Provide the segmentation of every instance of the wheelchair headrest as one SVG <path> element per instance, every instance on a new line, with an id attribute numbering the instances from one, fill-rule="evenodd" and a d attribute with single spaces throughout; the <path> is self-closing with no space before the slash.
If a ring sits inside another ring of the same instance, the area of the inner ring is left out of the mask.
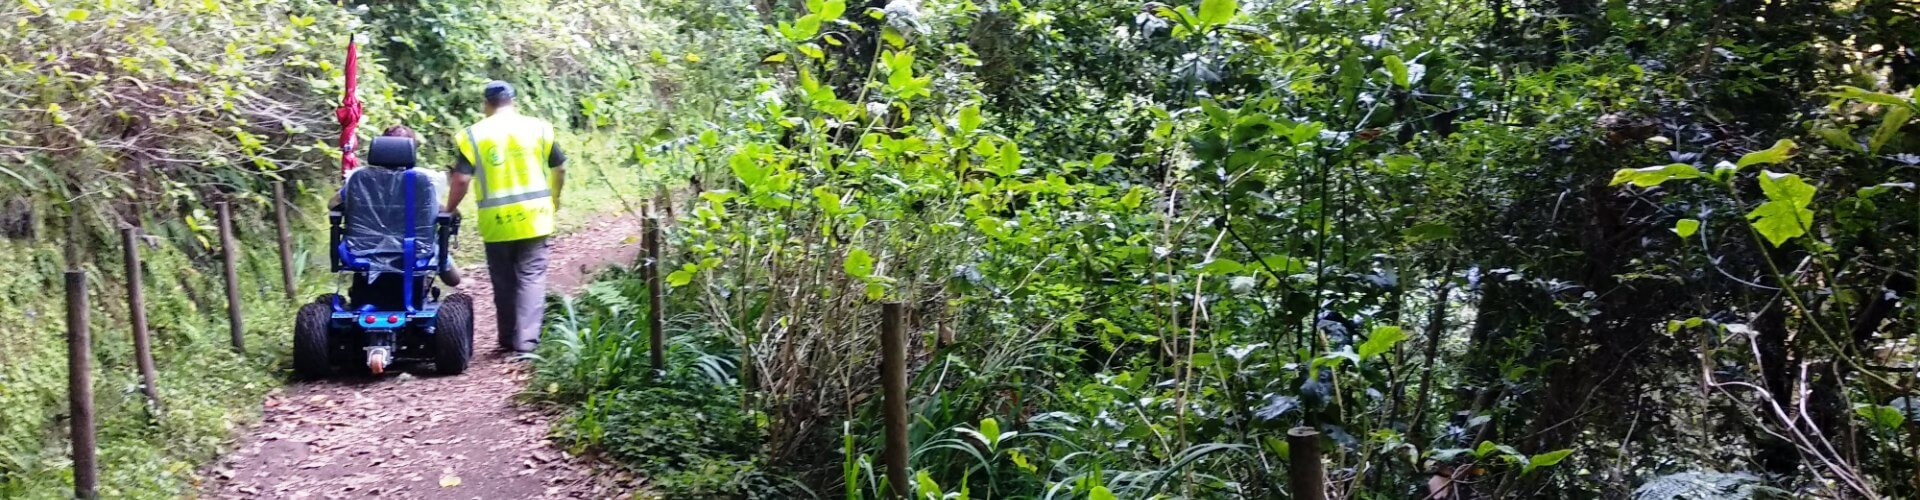
<path id="1" fill-rule="evenodd" d="M 416 145 L 412 139 L 403 137 L 382 137 L 374 137 L 369 147 L 368 163 L 375 166 L 398 169 L 408 169 L 416 166 Z"/>

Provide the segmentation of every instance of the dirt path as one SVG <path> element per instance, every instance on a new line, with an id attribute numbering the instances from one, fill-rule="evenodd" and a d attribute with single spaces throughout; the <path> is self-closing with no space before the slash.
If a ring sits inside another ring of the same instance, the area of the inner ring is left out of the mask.
<path id="1" fill-rule="evenodd" d="M 464 270 L 465 283 L 458 288 L 476 297 L 475 361 L 463 376 L 441 377 L 391 374 L 293 385 L 264 401 L 263 420 L 240 440 L 235 450 L 206 472 L 205 497 L 315 499 L 384 497 L 434 499 L 615 498 L 632 489 L 634 480 L 563 452 L 546 439 L 549 416 L 514 403 L 513 398 L 525 385 L 530 367 L 494 353 L 495 325 L 490 286 L 483 268 L 470 264 Z M 550 257 L 549 285 L 555 293 L 573 293 L 598 266 L 632 261 L 638 251 L 639 220 L 632 218 L 601 218 L 556 241 Z"/>

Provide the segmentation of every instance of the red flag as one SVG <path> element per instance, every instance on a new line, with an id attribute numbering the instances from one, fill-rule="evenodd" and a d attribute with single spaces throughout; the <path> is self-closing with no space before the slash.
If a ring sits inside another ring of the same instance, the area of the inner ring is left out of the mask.
<path id="1" fill-rule="evenodd" d="M 357 96 L 357 43 L 350 39 L 344 70 L 345 77 L 344 94 L 341 106 L 335 114 L 342 127 L 340 142 L 342 153 L 342 171 L 343 177 L 359 165 L 355 153 L 357 145 L 356 132 L 362 117 L 362 108 Z"/>

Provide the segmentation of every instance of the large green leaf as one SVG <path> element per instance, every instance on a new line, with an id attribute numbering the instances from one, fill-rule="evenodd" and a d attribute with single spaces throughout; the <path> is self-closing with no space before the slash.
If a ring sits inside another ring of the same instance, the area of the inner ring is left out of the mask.
<path id="1" fill-rule="evenodd" d="M 1797 175 L 1764 170 L 1761 174 L 1761 190 L 1766 193 L 1766 203 L 1746 215 L 1753 223 L 1753 228 L 1775 246 L 1781 246 L 1793 238 L 1805 235 L 1812 226 L 1812 195 L 1815 189 Z"/>
<path id="2" fill-rule="evenodd" d="M 1815 187 L 1807 183 L 1798 175 L 1764 171 L 1758 180 L 1765 196 L 1771 201 L 1787 202 L 1797 207 L 1808 207 L 1812 202 L 1816 191 Z"/>
<path id="3" fill-rule="evenodd" d="M 1813 211 L 1803 208 L 1797 208 L 1778 202 L 1767 202 L 1748 214 L 1751 224 L 1764 237 L 1776 247 L 1783 245 L 1788 240 L 1805 234 L 1813 216 Z"/>
<path id="4" fill-rule="evenodd" d="M 1001 436 L 997 420 L 993 418 L 984 418 L 979 424 L 979 431 L 988 446 L 989 450 L 997 449 L 998 442 Z"/>
<path id="5" fill-rule="evenodd" d="M 824 21 L 833 21 L 838 19 L 844 14 L 846 6 L 846 0 L 830 0 L 820 3 L 820 8 L 809 10 L 817 15 Z"/>
<path id="6" fill-rule="evenodd" d="M 1894 107 L 1889 109 L 1883 119 L 1881 124 L 1875 131 L 1868 143 L 1868 150 L 1870 154 L 1878 154 L 1883 146 L 1896 136 L 1898 132 L 1913 116 L 1913 109 L 1908 107 Z"/>
<path id="7" fill-rule="evenodd" d="M 1787 139 L 1781 139 L 1768 149 L 1751 152 L 1741 157 L 1736 166 L 1742 168 L 1755 165 L 1774 164 L 1783 162 L 1790 158 L 1794 148 L 1798 146 L 1794 141 Z"/>
<path id="8" fill-rule="evenodd" d="M 1828 127 L 1823 127 L 1814 130 L 1814 132 L 1830 145 L 1852 152 L 1863 152 L 1865 151 L 1858 142 L 1844 130 Z"/>
<path id="9" fill-rule="evenodd" d="M 865 279 L 872 276 L 874 269 L 874 261 L 871 255 L 864 250 L 855 248 L 850 251 L 843 262 L 843 269 L 848 275 L 858 279 Z"/>
<path id="10" fill-rule="evenodd" d="M 1199 22 L 1203 28 L 1213 26 L 1224 25 L 1231 21 L 1237 10 L 1237 2 L 1233 0 L 1202 0 L 1197 17 Z"/>
<path id="11" fill-rule="evenodd" d="M 1888 430 L 1897 429 L 1907 420 L 1900 410 L 1892 406 L 1870 405 L 1864 405 L 1856 409 L 1856 414 L 1866 421 L 1879 428 Z"/>
<path id="12" fill-rule="evenodd" d="M 1646 188 L 1656 187 L 1669 180 L 1682 179 L 1694 179 L 1702 177 L 1702 173 L 1696 168 L 1691 165 L 1680 163 L 1635 169 L 1622 169 L 1617 171 L 1609 185 L 1614 186 L 1629 183 L 1639 187 Z"/>
<path id="13" fill-rule="evenodd" d="M 1673 231 L 1683 239 L 1688 238 L 1697 233 L 1702 221 L 1688 218 L 1677 221 Z"/>
<path id="14" fill-rule="evenodd" d="M 1396 326 L 1381 326 L 1373 329 L 1365 342 L 1358 346 L 1357 353 L 1362 360 L 1371 359 L 1391 350 L 1394 346 L 1408 338 L 1402 329 Z"/>
<path id="15" fill-rule="evenodd" d="M 1829 95 L 1846 99 L 1858 100 L 1869 103 L 1887 105 L 1897 107 L 1910 107 L 1914 105 L 1913 101 L 1890 94 L 1865 90 L 1857 87 L 1845 86 L 1839 86 L 1835 92 L 1829 93 Z"/>
<path id="16" fill-rule="evenodd" d="M 1527 458 L 1526 462 L 1523 466 L 1522 475 L 1529 473 L 1539 468 L 1556 465 L 1572 454 L 1574 450 L 1568 449 L 1564 449 L 1555 451 L 1544 453 Z"/>
<path id="17" fill-rule="evenodd" d="M 963 135 L 971 134 L 981 125 L 982 121 L 979 107 L 976 105 L 969 105 L 960 110 L 956 119 L 956 125 L 959 132 Z"/>
<path id="18" fill-rule="evenodd" d="M 1563 449 L 1532 456 L 1529 460 L 1529 465 L 1536 467 L 1544 467 L 1558 464 L 1573 453 L 1573 449 Z"/>
<path id="19" fill-rule="evenodd" d="M 1202 267 L 1201 272 L 1212 275 L 1222 275 L 1235 274 L 1241 272 L 1244 268 L 1243 264 L 1232 259 L 1220 258 L 1216 258 Z"/>
<path id="20" fill-rule="evenodd" d="M 1391 78 L 1393 84 L 1397 87 L 1404 89 L 1410 88 L 1409 68 L 1401 58 L 1396 55 L 1388 55 L 1383 58 L 1383 64 Z"/>
<path id="21" fill-rule="evenodd" d="M 1796 175 L 1764 171 L 1760 177 L 1759 182 L 1769 201 L 1758 207 L 1747 215 L 1752 225 L 1764 238 L 1777 247 L 1794 238 L 1805 234 L 1812 225 L 1814 213 L 1808 208 L 1817 189 Z"/>

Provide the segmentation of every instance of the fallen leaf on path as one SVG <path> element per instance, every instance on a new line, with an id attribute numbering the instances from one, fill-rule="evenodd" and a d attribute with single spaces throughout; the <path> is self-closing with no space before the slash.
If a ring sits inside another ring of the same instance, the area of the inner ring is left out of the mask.
<path id="1" fill-rule="evenodd" d="M 439 484 L 444 488 L 451 488 L 460 486 L 462 482 L 460 477 L 453 475 L 448 475 L 440 478 Z"/>

